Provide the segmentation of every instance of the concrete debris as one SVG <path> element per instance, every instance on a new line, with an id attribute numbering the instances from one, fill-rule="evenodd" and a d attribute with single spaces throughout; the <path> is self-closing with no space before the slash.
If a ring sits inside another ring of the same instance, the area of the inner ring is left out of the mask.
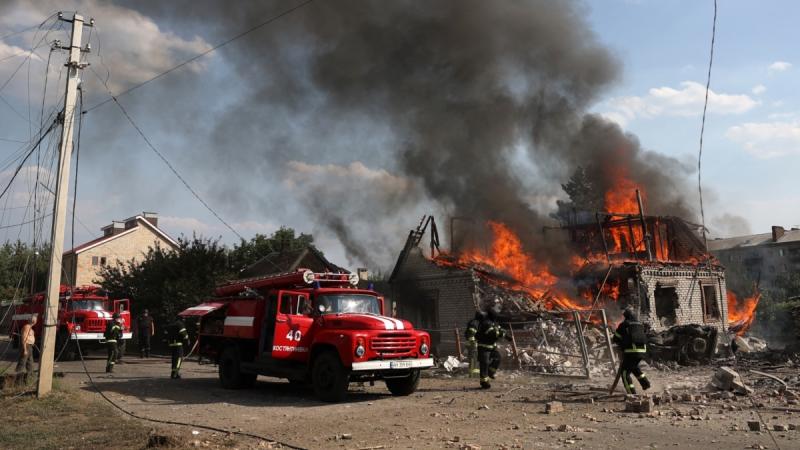
<path id="1" fill-rule="evenodd" d="M 737 352 L 747 353 L 754 352 L 766 351 L 768 346 L 766 341 L 762 339 L 756 337 L 750 336 L 735 336 L 734 341 L 737 347 Z"/>
<path id="2" fill-rule="evenodd" d="M 711 380 L 710 385 L 712 387 L 722 391 L 732 391 L 741 395 L 749 395 L 753 393 L 752 389 L 745 385 L 740 376 L 737 372 L 728 367 L 724 366 L 716 371 Z"/>
<path id="3" fill-rule="evenodd" d="M 774 424 L 773 427 L 773 431 L 788 431 L 789 429 L 790 428 L 786 425 L 780 424 Z"/>
<path id="4" fill-rule="evenodd" d="M 548 414 L 554 414 L 559 413 L 564 411 L 564 408 L 562 403 L 557 401 L 554 401 L 546 403 L 545 408 L 545 412 Z"/>
<path id="5" fill-rule="evenodd" d="M 448 372 L 453 372 L 461 368 L 462 363 L 454 356 L 448 356 L 441 365 Z"/>
<path id="6" fill-rule="evenodd" d="M 763 430 L 762 423 L 759 421 L 748 421 L 747 424 L 750 431 L 753 431 L 758 432 Z"/>
<path id="7" fill-rule="evenodd" d="M 654 403 L 652 397 L 648 396 L 627 396 L 625 406 L 625 412 L 646 413 L 652 413 L 654 410 Z"/>

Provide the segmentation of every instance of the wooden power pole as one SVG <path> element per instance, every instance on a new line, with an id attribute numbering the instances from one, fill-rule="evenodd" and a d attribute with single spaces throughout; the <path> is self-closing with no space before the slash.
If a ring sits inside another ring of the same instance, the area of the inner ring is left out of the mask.
<path id="1" fill-rule="evenodd" d="M 66 83 L 66 91 L 62 116 L 63 121 L 59 153 L 59 161 L 52 227 L 50 260 L 46 300 L 43 321 L 42 343 L 37 390 L 37 397 L 43 397 L 52 390 L 53 369 L 62 268 L 62 260 L 67 199 L 69 185 L 70 165 L 73 143 L 73 131 L 76 113 L 81 113 L 77 109 L 77 101 L 80 79 L 79 75 L 84 66 L 80 62 L 82 50 L 81 46 L 84 18 L 76 13 L 71 20 L 62 18 L 59 13 L 59 19 L 72 23 L 71 41 L 69 46 L 62 49 L 69 50 L 69 59 L 66 65 L 68 72 Z M 92 25 L 93 21 L 86 25 Z"/>

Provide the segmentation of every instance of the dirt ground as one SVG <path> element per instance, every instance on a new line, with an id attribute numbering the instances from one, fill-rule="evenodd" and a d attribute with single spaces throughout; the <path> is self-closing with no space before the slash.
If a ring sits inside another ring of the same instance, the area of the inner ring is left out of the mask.
<path id="1" fill-rule="evenodd" d="M 253 390 L 228 391 L 219 387 L 215 366 L 186 362 L 182 370 L 183 380 L 169 380 L 169 364 L 165 358 L 141 359 L 129 356 L 113 375 L 104 374 L 104 360 L 96 355 L 86 361 L 98 387 L 122 407 L 140 415 L 163 420 L 175 420 L 249 432 L 304 448 L 333 449 L 527 448 L 776 448 L 773 437 L 782 449 L 800 448 L 800 430 L 752 432 L 746 422 L 760 419 L 746 396 L 728 400 L 698 399 L 657 406 L 654 414 L 625 413 L 623 395 L 606 396 L 612 378 L 570 379 L 536 376 L 507 371 L 500 373 L 491 390 L 478 390 L 476 379 L 440 376 L 423 378 L 418 392 L 408 397 L 392 397 L 381 383 L 364 387 L 352 385 L 347 403 L 328 404 L 317 401 L 309 388 L 294 386 L 283 380 L 260 377 Z M 698 393 L 710 381 L 713 366 L 673 371 L 648 371 L 655 385 L 651 392 Z M 763 421 L 768 424 L 800 425 L 800 408 L 762 395 L 758 400 Z M 64 374 L 60 384 L 87 397 L 99 398 L 89 384 L 80 361 L 58 363 L 56 370 Z M 211 432 L 178 426 L 170 428 L 189 445 L 216 447 Z M 552 415 L 544 413 L 546 401 L 561 400 L 565 411 Z M 241 439 L 236 448 L 262 448 L 266 444 Z"/>

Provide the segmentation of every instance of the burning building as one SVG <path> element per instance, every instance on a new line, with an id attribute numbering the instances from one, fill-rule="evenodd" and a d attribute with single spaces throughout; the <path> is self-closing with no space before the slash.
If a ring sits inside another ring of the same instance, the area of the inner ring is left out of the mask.
<path id="1" fill-rule="evenodd" d="M 639 214 L 623 213 L 575 214 L 562 226 L 543 229 L 541 240 L 560 243 L 564 248 L 564 268 L 557 269 L 539 261 L 525 249 L 520 238 L 506 224 L 488 221 L 488 247 L 473 242 L 463 249 L 452 249 L 449 254 L 437 252 L 438 241 L 435 224 L 431 226 L 431 253 L 426 256 L 421 247 L 425 226 L 412 230 L 391 274 L 390 283 L 399 314 L 430 330 L 439 355 L 456 352 L 456 328 L 462 327 L 485 302 L 502 301 L 507 321 L 524 321 L 555 310 L 605 309 L 613 321 L 625 307 L 634 308 L 655 333 L 686 326 L 694 326 L 692 333 L 707 342 L 696 345 L 698 352 L 705 354 L 712 352 L 719 332 L 727 331 L 730 315 L 724 268 L 706 252 L 697 232 L 699 227 L 676 217 L 645 216 L 640 208 Z"/>

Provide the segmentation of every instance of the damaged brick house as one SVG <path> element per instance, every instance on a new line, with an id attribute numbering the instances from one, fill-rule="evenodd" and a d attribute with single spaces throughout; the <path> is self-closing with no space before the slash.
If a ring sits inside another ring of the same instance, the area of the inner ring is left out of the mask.
<path id="1" fill-rule="evenodd" d="M 611 318 L 617 317 L 627 305 L 638 311 L 642 319 L 656 332 L 683 325 L 706 325 L 715 344 L 717 332 L 727 329 L 726 285 L 724 268 L 706 253 L 694 226 L 677 217 L 599 214 L 588 220 L 545 230 L 545 234 L 555 233 L 585 261 L 573 271 L 569 280 L 559 280 L 560 285 L 566 282 L 572 286 L 568 305 L 583 309 L 594 307 L 605 308 Z M 499 297 L 512 306 L 504 307 L 504 313 L 512 315 L 514 320 L 523 320 L 544 309 L 569 309 L 564 302 L 552 301 L 547 294 L 540 296 L 515 287 L 515 283 L 504 274 L 484 265 L 472 264 L 456 255 L 440 255 L 433 259 L 427 257 L 420 246 L 423 230 L 412 230 L 390 277 L 391 292 L 397 306 L 397 313 L 432 331 L 433 344 L 440 354 L 453 354 L 456 350 L 455 328 L 462 328 L 483 301 Z"/>

